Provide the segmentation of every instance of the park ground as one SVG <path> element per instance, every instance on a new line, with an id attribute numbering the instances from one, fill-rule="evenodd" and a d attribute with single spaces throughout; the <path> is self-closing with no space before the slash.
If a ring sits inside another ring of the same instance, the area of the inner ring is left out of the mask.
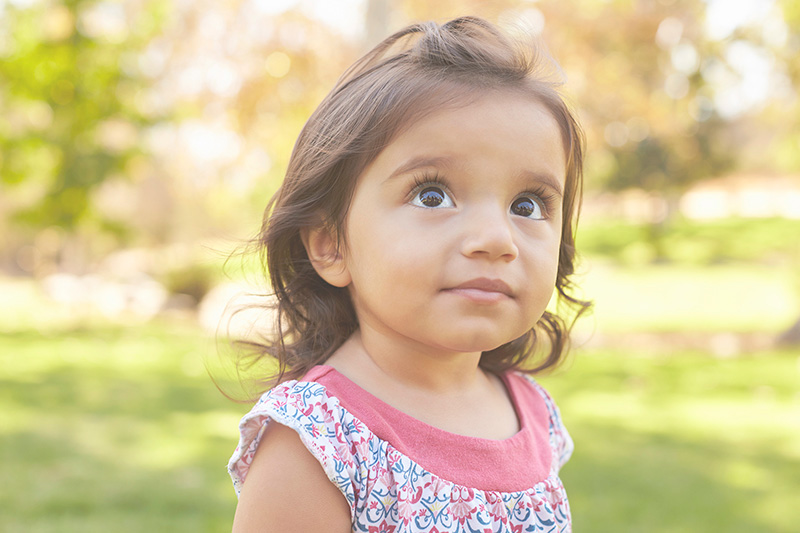
<path id="1" fill-rule="evenodd" d="M 556 398 L 577 446 L 562 475 L 569 492 L 577 532 L 795 532 L 800 516 L 795 500 L 800 486 L 800 348 L 776 341 L 800 312 L 799 289 L 793 262 L 780 260 L 786 250 L 770 258 L 712 257 L 702 263 L 670 258 L 660 261 L 636 259 L 647 246 L 628 233 L 619 238 L 633 250 L 616 250 L 601 226 L 587 233 L 589 253 L 582 267 L 582 289 L 596 304 L 593 314 L 578 324 L 573 355 L 559 370 L 540 379 Z M 226 399 L 207 377 L 206 363 L 217 356 L 216 340 L 188 314 L 163 314 L 147 321 L 115 320 L 77 313 L 47 300 L 40 285 L 30 279 L 4 278 L 0 283 L 5 302 L 0 315 L 0 455 L 4 482 L 0 486 L 0 530 L 10 532 L 57 532 L 224 531 L 230 528 L 236 499 L 224 466 L 236 443 L 238 419 L 249 407 Z M 722 231 L 740 239 L 747 231 L 738 226 Z"/>

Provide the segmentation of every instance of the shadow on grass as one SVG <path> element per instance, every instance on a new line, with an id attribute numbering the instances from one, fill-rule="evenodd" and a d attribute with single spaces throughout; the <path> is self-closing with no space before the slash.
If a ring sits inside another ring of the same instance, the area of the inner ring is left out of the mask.
<path id="1" fill-rule="evenodd" d="M 244 408 L 223 398 L 205 374 L 201 360 L 209 342 L 195 329 L 144 327 L 67 331 L 47 336 L 34 331 L 11 332 L 0 339 L 0 359 L 7 371 L 0 380 L 0 409 L 6 421 L 0 428 L 0 456 L 4 483 L 0 484 L 0 532 L 57 532 L 229 531 L 235 505 L 235 496 L 224 466 L 237 442 L 236 424 Z"/>
<path id="2" fill-rule="evenodd" d="M 3 472 L 0 488 L 0 531 L 52 532 L 229 531 L 236 500 L 224 467 L 236 443 L 238 417 L 249 408 L 223 399 L 202 370 L 202 356 L 210 346 L 198 331 L 162 325 L 136 328 L 108 328 L 43 335 L 34 331 L 13 332 L 0 338 L 0 363 L 5 372 L 0 379 L 0 456 Z M 794 500 L 800 481 L 800 466 L 792 443 L 797 431 L 785 431 L 796 388 L 796 354 L 727 361 L 685 355 L 651 358 L 623 352 L 581 357 L 565 376 L 549 380 L 548 386 L 560 402 L 578 448 L 563 472 L 578 532 L 792 532 L 800 519 Z M 693 410 L 724 405 L 725 410 L 700 411 L 692 425 L 683 420 L 684 410 L 672 407 L 691 400 Z M 753 392 L 763 389 L 772 396 L 770 402 L 755 404 Z M 761 407 L 776 409 L 775 417 L 762 420 Z M 739 417 L 722 424 L 714 416 Z"/>
<path id="3" fill-rule="evenodd" d="M 569 493 L 576 531 L 620 533 L 631 532 L 790 532 L 795 530 L 798 513 L 793 502 L 800 477 L 800 463 L 788 457 L 747 446 L 738 447 L 721 440 L 694 441 L 657 434 L 636 433 L 622 428 L 585 424 L 572 434 L 577 443 L 576 453 L 561 473 Z"/>
<path id="4" fill-rule="evenodd" d="M 795 501 L 800 481 L 800 434 L 796 425 L 798 354 L 790 350 L 764 352 L 741 358 L 717 359 L 704 354 L 676 351 L 668 356 L 653 356 L 634 350 L 606 350 L 580 353 L 568 370 L 541 380 L 558 401 L 576 444 L 576 453 L 561 473 L 569 493 L 577 531 L 598 532 L 796 532 L 800 511 Z"/>
<path id="5" fill-rule="evenodd" d="M 204 454 L 194 457 L 191 464 L 170 468 L 144 468 L 128 461 L 124 452 L 115 459 L 101 458 L 90 448 L 80 445 L 67 436 L 60 438 L 27 432 L 3 437 L 2 456 L 5 483 L 0 492 L 4 510 L 0 519 L 0 530 L 7 532 L 131 532 L 154 531 L 187 532 L 229 530 L 235 504 L 231 486 L 227 479 L 221 461 L 229 451 L 229 443 L 206 443 Z"/>

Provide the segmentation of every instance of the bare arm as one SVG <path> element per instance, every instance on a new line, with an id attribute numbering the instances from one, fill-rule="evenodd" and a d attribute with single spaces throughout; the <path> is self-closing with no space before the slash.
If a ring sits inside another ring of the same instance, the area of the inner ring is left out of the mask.
<path id="1" fill-rule="evenodd" d="M 262 533 L 291 531 L 298 533 L 346 533 L 351 531 L 350 508 L 344 496 L 327 477 L 322 467 L 304 446 L 296 432 L 275 422 L 268 425 L 257 450 L 241 491 L 233 525 L 233 533 Z"/>

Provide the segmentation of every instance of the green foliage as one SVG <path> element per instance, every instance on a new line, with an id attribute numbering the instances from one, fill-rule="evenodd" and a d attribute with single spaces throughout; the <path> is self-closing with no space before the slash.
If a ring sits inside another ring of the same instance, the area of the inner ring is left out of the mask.
<path id="1" fill-rule="evenodd" d="M 127 24 L 118 34 L 103 33 L 86 22 L 88 12 L 99 5 L 92 1 L 42 2 L 22 9 L 6 3 L 0 26 L 0 33 L 6 33 L 7 45 L 0 53 L 0 112 L 6 119 L 0 124 L 0 184 L 11 189 L 25 186 L 27 200 L 15 205 L 17 221 L 32 227 L 59 226 L 72 232 L 81 223 L 111 229 L 93 210 L 92 195 L 101 183 L 114 174 L 123 174 L 132 158 L 141 153 L 139 131 L 156 118 L 138 106 L 132 97 L 149 83 L 137 70 L 132 62 L 134 55 L 157 33 L 163 13 L 157 2 L 148 2 L 139 9 L 115 14 Z M 124 5 L 108 4 L 101 8 L 124 10 Z"/>
<path id="2" fill-rule="evenodd" d="M 779 3 L 784 14 L 784 18 L 792 31 L 796 32 L 800 31 L 800 5 L 791 0 L 780 0 Z"/>
<path id="3" fill-rule="evenodd" d="M 730 150 L 729 146 L 721 142 L 725 132 L 724 126 L 718 119 L 697 124 L 695 132 L 683 132 L 674 138 L 663 137 L 649 137 L 637 143 L 629 143 L 623 146 L 609 149 L 615 163 L 611 168 L 604 180 L 604 186 L 611 190 L 622 190 L 632 188 L 669 192 L 681 191 L 692 184 L 712 176 L 719 176 L 733 168 L 736 154 Z"/>
<path id="4" fill-rule="evenodd" d="M 217 265 L 197 264 L 191 264 L 175 269 L 169 270 L 163 275 L 161 280 L 166 289 L 172 294 L 189 295 L 195 303 L 199 303 L 209 290 L 211 290 L 214 284 L 220 276 L 220 269 L 214 267 Z"/>
<path id="5" fill-rule="evenodd" d="M 800 255 L 800 245 L 797 238 L 800 233 L 800 220 L 782 219 L 724 219 L 702 222 L 678 218 L 659 228 L 658 243 L 660 249 L 656 250 L 653 236 L 654 226 L 647 224 L 635 224 L 613 219 L 592 221 L 580 226 L 578 238 L 578 248 L 584 254 L 603 258 L 624 264 L 642 264 L 656 259 L 682 265 L 708 265 L 732 262 L 751 262 L 769 264 L 784 264 L 797 260 Z"/>
<path id="6" fill-rule="evenodd" d="M 69 241 L 93 241 L 100 231 L 115 236 L 117 245 L 199 239 L 219 231 L 241 234 L 278 184 L 299 130 L 319 100 L 358 53 L 360 44 L 301 9 L 265 13 L 252 3 L 182 4 L 152 0 L 141 2 L 96 2 L 92 0 L 55 0 L 51 2 L 5 2 L 0 6 L 0 183 L 4 199 L 0 227 L 21 233 L 3 242 L 9 257 L 34 240 L 33 234 L 42 227 L 61 226 Z M 608 189 L 640 188 L 663 191 L 674 197 L 693 182 L 741 168 L 793 172 L 798 168 L 797 102 L 774 93 L 765 107 L 737 117 L 723 117 L 718 111 L 716 78 L 738 79 L 728 60 L 727 46 L 736 41 L 747 42 L 770 58 L 779 78 L 789 80 L 785 94 L 800 81 L 797 47 L 798 11 L 793 1 L 781 0 L 774 13 L 782 12 L 790 31 L 787 40 L 765 38 L 771 26 L 756 20 L 720 41 L 711 40 L 703 30 L 707 4 L 701 0 L 648 3 L 588 0 L 529 4 L 513 0 L 486 2 L 404 0 L 391 6 L 380 1 L 396 24 L 423 19 L 443 20 L 465 10 L 496 20 L 544 23 L 544 38 L 565 70 L 565 89 L 578 110 L 588 138 L 587 182 Z M 176 150 L 150 155 L 142 140 L 149 134 Z M 221 137 L 233 141 L 216 160 L 210 155 Z M 267 68 L 274 53 L 286 59 L 286 70 Z M 672 38 L 658 38 L 660 26 L 672 21 Z M 98 13 L 112 22 L 110 28 L 92 21 Z"/>

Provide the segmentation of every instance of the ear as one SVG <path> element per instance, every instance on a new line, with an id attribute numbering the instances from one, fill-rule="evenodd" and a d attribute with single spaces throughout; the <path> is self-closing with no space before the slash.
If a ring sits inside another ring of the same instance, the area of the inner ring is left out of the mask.
<path id="1" fill-rule="evenodd" d="M 351 282 L 351 277 L 344 258 L 339 248 L 337 239 L 331 230 L 324 228 L 304 228 L 301 232 L 301 237 L 308 256 L 315 270 L 321 278 L 331 285 L 338 287 L 347 287 Z"/>

